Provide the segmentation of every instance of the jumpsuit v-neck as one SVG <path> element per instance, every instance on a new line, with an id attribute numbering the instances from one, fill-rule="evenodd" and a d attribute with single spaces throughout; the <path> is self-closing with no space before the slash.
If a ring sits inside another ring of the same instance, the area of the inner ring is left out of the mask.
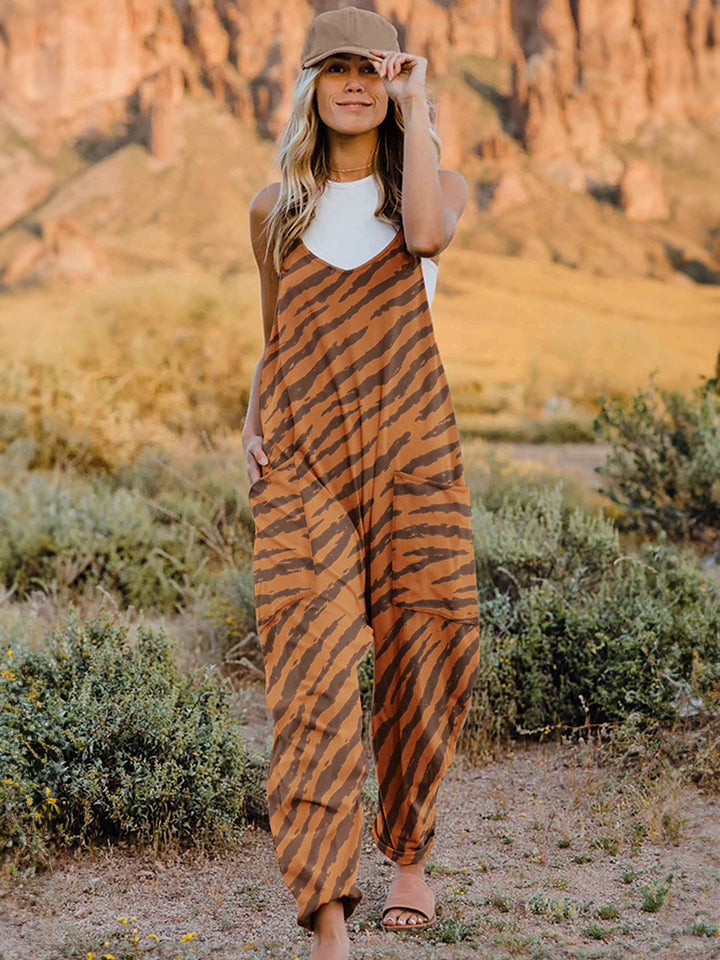
<path id="1" fill-rule="evenodd" d="M 424 860 L 434 843 L 436 794 L 453 757 L 479 665 L 479 615 L 470 500 L 452 400 L 436 341 L 419 258 L 406 249 L 402 227 L 381 252 L 357 267 L 345 269 L 327 264 L 297 240 L 286 254 L 279 280 L 277 305 L 261 371 L 259 406 L 266 465 L 247 493 L 254 522 L 253 571 L 256 617 L 266 672 L 266 699 L 274 724 L 267 789 L 270 823 L 278 864 L 298 907 L 298 924 L 310 930 L 315 909 L 338 898 L 348 919 L 363 897 L 356 883 L 362 827 L 362 787 L 369 773 L 361 738 L 362 715 L 357 668 L 372 647 L 374 651 L 374 684 L 370 733 L 378 784 L 378 811 L 370 830 L 380 852 L 400 865 Z"/>

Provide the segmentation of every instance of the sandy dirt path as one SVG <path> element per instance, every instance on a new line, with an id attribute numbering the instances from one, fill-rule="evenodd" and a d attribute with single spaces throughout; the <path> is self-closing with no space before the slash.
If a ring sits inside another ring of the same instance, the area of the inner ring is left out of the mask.
<path id="1" fill-rule="evenodd" d="M 658 785 L 620 781 L 607 764 L 599 764 L 595 747 L 581 744 L 518 744 L 501 759 L 473 769 L 457 754 L 439 793 L 436 840 L 428 862 L 429 881 L 437 894 L 439 923 L 434 933 L 386 934 L 379 928 L 379 911 L 394 868 L 374 847 L 369 831 L 375 781 L 368 779 L 363 843 L 358 883 L 365 896 L 349 923 L 354 960 L 551 957 L 681 960 L 720 958 L 720 936 L 691 933 L 720 921 L 720 798 L 670 779 Z M 190 851 L 175 857 L 129 852 L 113 847 L 65 857 L 52 870 L 5 889 L 0 906 L 0 957 L 4 960 L 68 960 L 109 954 L 115 958 L 269 958 L 287 960 L 309 956 L 310 935 L 296 926 L 296 906 L 278 871 L 271 836 L 260 828 L 249 829 L 241 851 L 210 856 Z M 671 876 L 669 891 L 657 912 L 643 911 L 643 892 Z M 249 687 L 247 720 L 255 726 L 263 711 L 262 686 Z M 256 728 L 258 744 L 267 734 L 267 720 Z"/>

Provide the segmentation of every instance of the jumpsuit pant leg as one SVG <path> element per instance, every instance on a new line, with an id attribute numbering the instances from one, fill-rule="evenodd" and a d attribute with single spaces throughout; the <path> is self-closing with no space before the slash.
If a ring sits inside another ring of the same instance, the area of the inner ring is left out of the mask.
<path id="1" fill-rule="evenodd" d="M 342 900 L 347 919 L 363 897 L 356 884 L 362 829 L 362 788 L 369 771 L 361 738 L 362 716 L 357 669 L 373 639 L 362 617 L 354 619 L 319 596 L 290 604 L 271 628 L 269 639 L 282 653 L 267 664 L 267 702 L 275 723 L 267 788 L 268 809 L 277 858 L 287 884 L 299 904 L 298 924 L 312 930 L 312 915 L 319 906 L 335 899 Z"/>
<path id="2" fill-rule="evenodd" d="M 450 460 L 442 482 L 425 479 L 432 469 L 424 457 L 419 464 L 410 464 L 408 473 L 388 467 L 374 485 L 367 522 L 369 534 L 370 617 L 374 634 L 374 683 L 371 739 L 377 771 L 379 810 L 370 830 L 377 846 L 388 858 L 404 866 L 426 859 L 434 843 L 436 802 L 439 786 L 454 757 L 457 740 L 470 703 L 479 665 L 479 617 L 470 492 L 462 474 L 458 477 Z"/>
<path id="3" fill-rule="evenodd" d="M 375 683 L 371 735 L 379 788 L 379 809 L 371 833 L 380 851 L 399 864 L 418 863 L 431 849 L 434 837 L 436 794 L 453 756 L 455 745 L 468 705 L 478 664 L 478 622 L 394 604 L 389 527 L 368 552 L 367 532 L 357 528 L 344 505 L 310 472 L 298 477 L 295 457 L 269 471 L 251 487 L 251 502 L 256 524 L 254 567 L 257 618 L 266 671 L 266 698 L 275 723 L 266 795 L 277 859 L 286 884 L 298 903 L 298 925 L 311 930 L 315 909 L 331 900 L 341 899 L 347 920 L 363 897 L 356 884 L 362 829 L 362 788 L 369 770 L 361 739 L 362 716 L 357 668 L 373 644 L 375 654 Z M 413 572 L 412 582 L 432 587 L 432 563 L 424 575 Z"/>
<path id="4" fill-rule="evenodd" d="M 356 883 L 362 828 L 362 788 L 369 771 L 361 736 L 362 712 L 357 669 L 374 641 L 366 615 L 361 540 L 343 507 L 314 477 L 298 478 L 294 457 L 266 472 L 250 489 L 250 503 L 256 523 L 253 557 L 256 613 L 265 666 L 267 703 L 275 724 L 266 791 L 270 823 L 280 870 L 298 905 L 298 925 L 311 930 L 315 909 L 332 900 L 341 899 L 347 919 L 363 897 Z"/>
<path id="5" fill-rule="evenodd" d="M 376 634 L 375 657 L 375 681 L 371 734 L 377 770 L 379 809 L 371 828 L 376 845 L 388 858 L 401 865 L 414 864 L 426 859 L 434 843 L 436 800 L 439 786 L 453 759 L 456 744 L 468 707 L 478 666 L 478 629 L 477 625 L 447 620 L 435 614 L 402 610 L 388 629 Z"/>

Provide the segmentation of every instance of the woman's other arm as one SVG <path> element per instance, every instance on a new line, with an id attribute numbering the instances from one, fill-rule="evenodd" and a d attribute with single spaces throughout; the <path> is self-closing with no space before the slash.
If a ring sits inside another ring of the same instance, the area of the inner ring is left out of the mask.
<path id="1" fill-rule="evenodd" d="M 251 242 L 259 273 L 261 292 L 261 304 L 265 345 L 254 372 L 250 392 L 247 413 L 241 436 L 245 455 L 249 483 L 251 484 L 261 477 L 260 465 L 267 464 L 267 458 L 262 447 L 262 438 L 259 408 L 261 375 L 265 352 L 270 335 L 276 307 L 279 278 L 270 257 L 265 250 L 264 220 L 274 206 L 279 191 L 280 183 L 273 183 L 259 191 L 251 200 L 249 211 L 249 218 Z"/>
<path id="2" fill-rule="evenodd" d="M 408 251 L 420 256 L 434 258 L 451 243 L 460 216 L 467 202 L 469 191 L 465 179 L 458 171 L 437 169 L 434 149 L 431 137 L 426 85 L 427 58 L 409 53 L 371 49 L 371 53 L 384 56 L 380 62 L 374 62 L 375 69 L 383 79 L 388 96 L 399 102 L 402 110 L 404 127 L 402 206 L 403 230 Z"/>

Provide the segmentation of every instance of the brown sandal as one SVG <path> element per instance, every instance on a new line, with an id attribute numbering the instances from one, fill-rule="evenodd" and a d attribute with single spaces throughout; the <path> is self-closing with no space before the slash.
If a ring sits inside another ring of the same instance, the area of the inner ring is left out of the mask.
<path id="1" fill-rule="evenodd" d="M 391 883 L 389 892 L 382 909 L 381 922 L 382 928 L 387 931 L 411 931 L 425 929 L 435 923 L 435 895 L 433 891 L 421 876 L 409 874 L 397 874 Z M 384 922 L 385 915 L 392 909 L 401 909 L 416 912 L 425 916 L 426 920 L 413 923 L 392 923 L 388 924 Z"/>

